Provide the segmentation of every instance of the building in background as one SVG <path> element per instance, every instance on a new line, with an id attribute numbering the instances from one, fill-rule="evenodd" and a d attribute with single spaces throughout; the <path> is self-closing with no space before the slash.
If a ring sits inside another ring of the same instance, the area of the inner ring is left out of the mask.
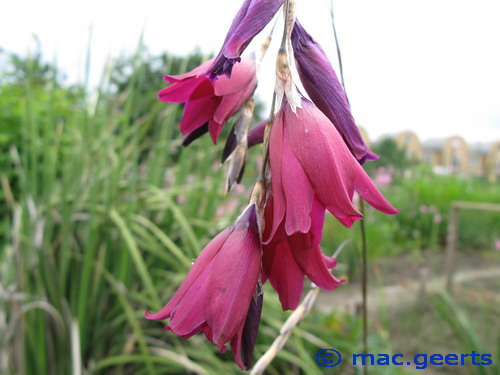
<path id="1" fill-rule="evenodd" d="M 422 145 L 419 139 L 415 133 L 411 131 L 405 131 L 395 135 L 395 140 L 398 147 L 406 151 L 406 156 L 419 161 L 423 161 L 423 150 Z"/>
<path id="2" fill-rule="evenodd" d="M 491 145 L 484 143 L 477 143 L 470 145 L 469 166 L 469 171 L 470 175 L 477 176 L 483 176 L 488 175 L 488 165 L 490 154 Z"/>
<path id="3" fill-rule="evenodd" d="M 496 141 L 490 145 L 490 150 L 488 155 L 487 164 L 487 176 L 491 181 L 495 181 L 500 178 L 500 141 Z"/>
<path id="4" fill-rule="evenodd" d="M 433 165 L 437 172 L 456 174 L 468 174 L 469 156 L 469 147 L 465 140 L 457 135 L 442 139 L 433 139 L 425 141 L 422 145 L 423 149 L 423 162 Z"/>
<path id="5" fill-rule="evenodd" d="M 410 131 L 404 131 L 399 133 L 384 136 L 381 139 L 389 137 L 394 139 L 398 147 L 405 150 L 407 157 L 431 165 L 436 173 L 447 174 L 456 174 L 488 178 L 489 180 L 494 181 L 500 178 L 500 141 L 489 143 L 482 143 L 468 144 L 464 138 L 457 136 L 439 139 L 432 139 L 422 142 L 414 132 Z M 368 141 L 366 131 L 362 129 L 363 138 Z"/>

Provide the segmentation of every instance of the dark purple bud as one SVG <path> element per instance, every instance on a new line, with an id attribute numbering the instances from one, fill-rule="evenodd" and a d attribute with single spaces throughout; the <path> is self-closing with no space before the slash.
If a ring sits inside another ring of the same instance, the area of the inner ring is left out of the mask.
<path id="1" fill-rule="evenodd" d="M 263 302 L 263 298 L 262 287 L 258 281 L 257 286 L 248 311 L 244 326 L 241 343 L 241 359 L 247 370 L 252 366 L 253 354 L 260 321 Z"/>
<path id="2" fill-rule="evenodd" d="M 217 77 L 223 74 L 230 78 L 233 65 L 240 61 L 240 57 L 242 53 L 255 36 L 269 23 L 283 3 L 283 0 L 244 0 L 243 4 L 235 17 L 227 34 L 222 47 L 211 66 L 205 74 L 212 81 L 217 79 Z"/>
<path id="3" fill-rule="evenodd" d="M 248 134 L 248 148 L 252 147 L 263 142 L 264 135 L 266 126 L 268 122 L 267 118 L 266 120 L 262 121 L 256 125 L 251 129 L 250 130 Z"/>
<path id="4" fill-rule="evenodd" d="M 187 135 L 183 140 L 182 144 L 185 148 L 186 147 L 192 143 L 194 141 L 202 136 L 209 131 L 208 122 L 207 122 Z"/>
<path id="5" fill-rule="evenodd" d="M 224 148 L 221 157 L 221 163 L 223 164 L 235 150 L 238 144 L 238 142 L 235 130 L 235 126 L 234 125 L 231 131 L 226 139 L 225 147 Z"/>
<path id="6" fill-rule="evenodd" d="M 292 44 L 298 72 L 302 83 L 306 91 L 314 103 L 328 118 L 340 133 L 351 152 L 361 165 L 367 160 L 377 160 L 379 156 L 375 154 L 366 146 L 356 125 L 344 92 L 342 87 L 333 68 L 320 45 L 308 34 L 297 20 L 292 33 Z"/>

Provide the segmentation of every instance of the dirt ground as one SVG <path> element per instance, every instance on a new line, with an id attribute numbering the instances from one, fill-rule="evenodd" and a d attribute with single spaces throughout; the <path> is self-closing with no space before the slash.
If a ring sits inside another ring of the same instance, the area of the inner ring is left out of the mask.
<path id="1" fill-rule="evenodd" d="M 460 252 L 455 259 L 456 268 L 452 302 L 453 306 L 446 302 L 440 294 L 444 287 L 443 276 L 444 255 L 436 251 L 428 251 L 417 257 L 413 254 L 404 254 L 388 259 L 378 259 L 370 265 L 369 278 L 368 302 L 371 330 L 381 333 L 388 338 L 394 353 L 401 353 L 410 356 L 420 353 L 434 354 L 469 353 L 474 350 L 492 354 L 494 364 L 498 364 L 498 358 L 500 338 L 500 253 L 495 251 Z M 352 314 L 359 314 L 361 299 L 359 280 L 350 280 L 347 284 L 333 292 L 321 292 L 316 307 L 326 313 L 337 308 Z M 419 373 L 432 374 L 451 374 L 482 373 L 479 368 L 472 366 L 444 366 L 430 366 Z"/>

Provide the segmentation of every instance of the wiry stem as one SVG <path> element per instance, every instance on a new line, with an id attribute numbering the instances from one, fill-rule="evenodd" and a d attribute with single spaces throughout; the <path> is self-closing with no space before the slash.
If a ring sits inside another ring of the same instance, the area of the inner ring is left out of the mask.
<path id="1" fill-rule="evenodd" d="M 363 341 L 363 353 L 368 354 L 368 325 L 367 302 L 367 277 L 368 279 L 367 270 L 367 248 L 366 233 L 364 213 L 365 213 L 364 201 L 360 197 L 360 210 L 363 215 L 363 219 L 360 222 L 360 227 L 362 243 L 362 278 L 361 282 L 362 294 L 362 319 Z M 330 12 L 334 37 L 336 45 L 337 55 L 339 66 L 339 73 L 341 82 L 347 102 L 350 105 L 346 90 L 340 45 L 338 39 L 335 23 L 333 7 L 333 0 L 330 0 Z M 362 371 L 364 375 L 368 374 L 368 370 L 367 366 L 362 366 Z"/>
<path id="2" fill-rule="evenodd" d="M 360 210 L 363 215 L 363 219 L 360 220 L 360 224 L 362 243 L 362 278 L 361 282 L 362 292 L 362 318 L 363 340 L 363 354 L 368 354 L 368 328 L 367 301 L 367 248 L 366 235 L 365 220 L 364 216 L 365 212 L 364 201 L 360 197 Z M 363 374 L 366 375 L 368 366 L 363 366 Z"/>
<path id="3" fill-rule="evenodd" d="M 330 3 L 330 12 L 332 23 L 332 25 L 334 36 L 336 47 L 337 55 L 339 66 L 339 71 L 341 83 L 344 90 L 344 92 L 346 99 L 349 105 L 349 100 L 347 94 L 344 77 L 342 59 L 340 46 L 337 35 L 334 17 L 333 6 L 333 0 L 331 0 Z"/>

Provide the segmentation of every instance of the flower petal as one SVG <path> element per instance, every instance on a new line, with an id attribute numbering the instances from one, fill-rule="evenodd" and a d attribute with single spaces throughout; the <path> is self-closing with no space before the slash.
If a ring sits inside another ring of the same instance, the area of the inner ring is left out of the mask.
<path id="1" fill-rule="evenodd" d="M 295 154 L 292 149 L 288 141 L 287 132 L 285 132 L 283 141 L 282 172 L 281 180 L 286 202 L 285 230 L 287 235 L 291 235 L 298 232 L 302 233 L 306 233 L 310 230 L 311 224 L 310 214 L 312 210 L 314 191 L 308 178 Z"/>
<path id="2" fill-rule="evenodd" d="M 245 3 L 249 6 L 245 9 L 241 9 L 245 11 L 245 14 L 232 34 L 225 42 L 222 50 L 224 55 L 229 58 L 238 58 L 246 47 L 251 41 L 272 19 L 283 3 L 283 0 L 246 0 Z"/>
<path id="3" fill-rule="evenodd" d="M 255 36 L 269 23 L 283 3 L 283 0 L 245 0 L 234 19 L 227 34 L 221 50 L 210 67 L 206 72 L 206 76 L 212 80 L 216 80 L 218 76 L 224 74 L 230 78 L 234 63 L 240 62 L 240 55 Z"/>
<path id="4" fill-rule="evenodd" d="M 258 233 L 251 227 L 236 229 L 224 244 L 218 253 L 214 261 L 213 268 L 215 272 L 211 273 L 208 282 L 210 286 L 206 299 L 206 304 L 205 308 L 207 323 L 213 331 L 213 341 L 220 348 L 235 335 L 244 323 L 257 282 L 261 264 L 261 249 Z"/>
<path id="5" fill-rule="evenodd" d="M 215 121 L 224 124 L 238 111 L 251 95 L 255 87 L 250 85 L 249 85 L 245 87 L 243 91 L 224 96 L 221 101 L 213 117 Z"/>
<path id="6" fill-rule="evenodd" d="M 160 101 L 172 103 L 180 103 L 188 101 L 190 97 L 193 93 L 202 83 L 202 82 L 208 80 L 204 77 L 198 77 L 200 78 L 195 78 L 176 83 L 158 92 L 158 98 Z"/>
<path id="7" fill-rule="evenodd" d="M 390 204 L 363 169 L 360 167 L 358 172 L 354 180 L 354 187 L 361 197 L 367 201 L 370 205 L 378 210 L 387 214 L 397 214 L 401 211 L 395 208 Z"/>
<path id="8" fill-rule="evenodd" d="M 310 280 L 320 288 L 328 290 L 334 290 L 344 281 L 339 279 L 338 279 L 331 274 L 328 267 L 332 262 L 327 263 L 324 256 L 321 251 L 319 245 L 309 249 L 305 249 L 301 246 L 298 246 L 294 239 L 290 239 L 290 248 L 297 263 Z"/>
<path id="9" fill-rule="evenodd" d="M 270 149 L 269 147 L 270 156 L 269 160 L 272 178 L 273 208 L 272 226 L 269 228 L 268 235 L 264 237 L 264 244 L 268 244 L 273 239 L 280 224 L 284 217 L 286 204 L 285 196 L 283 191 L 281 178 L 282 174 L 283 140 L 284 132 L 283 114 L 281 110 L 276 116 L 273 123 L 270 136 Z M 268 202 L 266 206 L 270 203 Z"/>
<path id="10" fill-rule="evenodd" d="M 211 138 L 214 144 L 217 144 L 217 140 L 223 128 L 223 124 L 219 123 L 215 121 L 210 121 L 208 127 Z"/>
<path id="11" fill-rule="evenodd" d="M 283 310 L 294 310 L 300 302 L 304 286 L 304 273 L 297 263 L 291 251 L 288 241 L 286 240 L 278 244 L 265 245 L 263 248 L 263 266 L 271 284 L 278 294 Z"/>
<path id="12" fill-rule="evenodd" d="M 173 309 L 175 309 L 178 304 L 182 302 L 185 295 L 196 281 L 204 272 L 204 270 L 208 268 L 213 261 L 217 253 L 233 231 L 234 231 L 234 227 L 229 227 L 223 231 L 210 242 L 203 250 L 186 276 L 183 282 L 177 291 L 168 303 L 159 311 L 155 313 L 152 313 L 147 310 L 145 314 L 146 319 L 163 320 L 169 318 Z"/>
<path id="13" fill-rule="evenodd" d="M 187 102 L 184 108 L 183 116 L 181 121 L 180 128 L 182 134 L 185 135 L 195 130 L 206 123 L 211 120 L 220 102 L 221 98 L 215 97 L 210 97 L 208 98 L 203 98 L 195 100 L 191 100 Z"/>
<path id="14" fill-rule="evenodd" d="M 164 75 L 163 78 L 166 82 L 170 83 L 174 83 L 182 81 L 188 79 L 188 78 L 197 77 L 201 75 L 204 72 L 210 67 L 214 60 L 215 59 L 210 59 L 187 73 L 179 75 Z"/>
<path id="15" fill-rule="evenodd" d="M 306 100 L 302 101 L 303 108 L 298 108 L 296 116 L 289 107 L 285 105 L 284 116 L 285 130 L 293 150 L 307 175 L 316 193 L 316 199 L 345 225 L 349 228 L 354 221 L 363 217 L 352 203 L 354 188 L 352 181 L 354 177 L 355 170 L 353 170 L 358 164 L 347 148 L 339 134 L 322 112 L 317 109 L 314 105 Z"/>
<path id="16" fill-rule="evenodd" d="M 206 320 L 205 313 L 205 297 L 208 291 L 209 285 L 207 281 L 209 275 L 212 270 L 212 264 L 209 264 L 198 277 L 184 295 L 181 302 L 175 306 L 173 308 L 170 314 L 170 321 L 167 328 L 176 334 L 183 337 L 188 337 L 201 331 L 202 327 Z"/>
<path id="17" fill-rule="evenodd" d="M 241 63 L 234 67 L 230 78 L 223 76 L 213 83 L 216 96 L 223 96 L 233 94 L 245 90 L 247 91 L 250 86 L 250 94 L 256 88 L 256 67 L 254 58 L 246 58 L 242 58 Z"/>

